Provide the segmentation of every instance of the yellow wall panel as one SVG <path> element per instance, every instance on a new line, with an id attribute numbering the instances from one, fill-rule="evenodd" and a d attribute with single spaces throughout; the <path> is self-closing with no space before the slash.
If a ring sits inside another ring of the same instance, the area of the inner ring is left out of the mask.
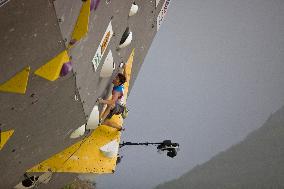
<path id="1" fill-rule="evenodd" d="M 90 12 L 90 0 L 85 1 L 87 2 L 83 2 L 80 12 L 80 13 L 77 19 L 76 24 L 73 31 L 71 40 L 79 41 L 82 37 L 84 37 L 88 31 L 89 20 Z"/>
<path id="2" fill-rule="evenodd" d="M 120 136 L 120 132 L 115 129 L 102 125 L 95 129 L 90 136 L 80 141 L 68 148 L 46 160 L 39 164 L 28 170 L 28 172 L 46 172 L 49 170 L 53 172 L 61 172 L 84 173 L 95 173 L 99 174 L 104 173 L 112 173 L 115 168 L 116 164 L 116 157 L 112 158 L 107 158 L 100 152 L 99 148 L 113 140 L 119 140 Z"/>
<path id="3" fill-rule="evenodd" d="M 7 142 L 14 132 L 14 130 L 8 130 L 10 131 L 1 132 L 0 135 L 1 135 L 0 138 L 1 139 L 0 142 L 0 150 L 2 150 L 2 149 Z"/>
<path id="4" fill-rule="evenodd" d="M 41 67 L 35 71 L 35 74 L 48 80 L 53 81 L 57 79 L 58 79 L 61 69 L 63 64 L 69 61 L 69 57 L 66 50 L 65 50 L 52 59 Z"/>
<path id="5" fill-rule="evenodd" d="M 28 82 L 29 75 L 30 69 L 29 65 L 28 67 L 27 67 L 18 73 L 10 79 L 4 83 L 0 85 L 0 91 L 4 92 L 8 92 L 15 93 L 25 94 Z"/>

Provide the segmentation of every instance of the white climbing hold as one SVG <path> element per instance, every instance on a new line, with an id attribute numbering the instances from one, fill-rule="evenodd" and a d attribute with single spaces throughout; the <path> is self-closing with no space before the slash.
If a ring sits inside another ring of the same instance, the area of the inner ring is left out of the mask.
<path id="1" fill-rule="evenodd" d="M 130 9 L 129 16 L 131 16 L 135 15 L 138 11 L 138 5 L 134 2 L 131 7 Z"/>
<path id="2" fill-rule="evenodd" d="M 100 77 L 104 78 L 109 77 L 112 75 L 113 71 L 115 68 L 115 66 L 111 50 L 110 50 L 105 60 L 100 73 Z"/>
<path id="3" fill-rule="evenodd" d="M 88 123 L 81 126 L 71 133 L 70 138 L 76 138 L 80 137 L 84 135 L 86 130 L 94 129 L 98 126 L 99 122 L 99 112 L 98 107 L 96 104 L 93 108 L 92 112 L 91 113 L 87 122 Z"/>
<path id="4" fill-rule="evenodd" d="M 119 144 L 117 141 L 118 140 L 114 140 L 110 142 L 100 148 L 100 150 L 106 157 L 111 158 L 115 157 L 116 156 L 118 152 Z"/>
<path id="5" fill-rule="evenodd" d="M 94 129 L 98 126 L 99 122 L 99 112 L 98 107 L 96 104 L 93 108 L 93 109 L 89 117 L 89 119 L 86 126 L 86 129 Z"/>
<path id="6" fill-rule="evenodd" d="M 118 48 L 120 48 L 120 49 L 125 47 L 129 45 L 131 43 L 132 39 L 132 33 L 130 30 L 128 34 L 126 38 L 125 36 L 125 32 L 122 38 L 121 42 Z"/>
<path id="7" fill-rule="evenodd" d="M 77 138 L 84 135 L 86 129 L 86 125 L 85 124 L 81 126 L 71 133 L 70 138 Z"/>
<path id="8" fill-rule="evenodd" d="M 119 68 L 123 68 L 124 64 L 122 61 L 119 66 Z"/>

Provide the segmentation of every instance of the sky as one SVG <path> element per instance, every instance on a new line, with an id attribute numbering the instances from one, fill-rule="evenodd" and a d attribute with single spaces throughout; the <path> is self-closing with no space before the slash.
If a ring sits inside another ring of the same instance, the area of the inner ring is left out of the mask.
<path id="1" fill-rule="evenodd" d="M 150 189 L 161 183 L 178 177 L 195 166 L 204 163 L 218 153 L 241 141 L 250 132 L 260 127 L 270 115 L 284 105 L 284 0 L 246 0 L 242 1 L 226 0 L 172 0 L 166 18 L 156 36 L 148 53 L 128 99 L 129 114 L 124 125 L 126 129 L 122 134 L 122 141 L 141 142 L 160 142 L 167 139 L 180 143 L 180 150 L 174 160 L 163 154 L 159 154 L 154 147 L 123 147 L 119 153 L 124 156 L 114 175 L 96 177 L 97 189 L 104 189 L 112 188 L 121 189 Z"/>

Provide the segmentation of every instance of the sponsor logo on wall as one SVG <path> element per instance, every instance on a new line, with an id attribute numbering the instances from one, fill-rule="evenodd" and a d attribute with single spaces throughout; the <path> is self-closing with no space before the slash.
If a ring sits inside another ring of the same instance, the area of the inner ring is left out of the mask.
<path id="1" fill-rule="evenodd" d="M 161 25 L 164 20 L 166 14 L 170 3 L 170 0 L 165 0 L 163 5 L 158 15 L 157 20 L 157 31 L 158 31 Z"/>
<path id="2" fill-rule="evenodd" d="M 113 37 L 113 32 L 112 28 L 111 21 L 110 22 L 103 37 L 97 50 L 92 60 L 93 65 L 95 72 L 99 66 L 100 63 L 104 54 L 105 50 L 106 50 L 110 40 L 111 40 L 112 35 Z"/>

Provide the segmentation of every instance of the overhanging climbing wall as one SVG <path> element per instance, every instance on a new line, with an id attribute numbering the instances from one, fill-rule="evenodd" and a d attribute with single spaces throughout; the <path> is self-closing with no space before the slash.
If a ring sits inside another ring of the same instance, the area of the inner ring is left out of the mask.
<path id="1" fill-rule="evenodd" d="M 99 149 L 115 140 L 120 142 L 120 132 L 105 126 L 101 126 L 83 134 L 79 138 L 71 139 L 70 135 L 74 130 L 87 123 L 94 108 L 95 102 L 98 97 L 109 98 L 112 86 L 111 82 L 113 77 L 117 72 L 117 68 L 122 64 L 126 64 L 130 78 L 125 87 L 130 91 L 157 30 L 162 22 L 169 4 L 169 0 L 164 1 L 142 0 L 126 0 L 118 1 L 88 0 L 84 1 L 74 0 L 58 0 L 52 1 L 42 0 L 18 1 L 8 1 L 0 5 L 0 48 L 0 127 L 1 131 L 0 156 L 0 188 L 12 188 L 29 177 L 42 181 L 35 183 L 42 188 L 60 188 L 80 173 L 113 173 L 116 166 L 116 155 L 112 157 L 105 157 Z M 112 121 L 118 124 L 122 124 L 122 118 L 115 116 Z M 50 177 L 53 173 L 58 175 L 54 178 Z M 90 146 L 96 146 L 89 151 Z M 25 178 L 24 172 L 28 172 Z"/>
<path id="2" fill-rule="evenodd" d="M 74 96 L 78 93 L 76 86 L 75 76 L 71 73 L 65 77 L 60 78 L 61 65 L 68 61 L 68 56 L 65 52 L 60 56 L 66 49 L 60 30 L 53 5 L 50 1 L 42 0 L 18 0 L 16 1 L 10 1 L 0 8 L 0 50 L 0 123 L 1 135 L 0 168 L 1 175 L 0 180 L 0 188 L 12 188 L 19 182 L 24 179 L 23 175 L 27 169 L 37 162 L 42 160 L 71 145 L 74 141 L 70 141 L 68 133 L 86 121 L 85 116 L 81 102 L 74 99 Z M 9 132 L 13 129 L 13 133 Z"/>

